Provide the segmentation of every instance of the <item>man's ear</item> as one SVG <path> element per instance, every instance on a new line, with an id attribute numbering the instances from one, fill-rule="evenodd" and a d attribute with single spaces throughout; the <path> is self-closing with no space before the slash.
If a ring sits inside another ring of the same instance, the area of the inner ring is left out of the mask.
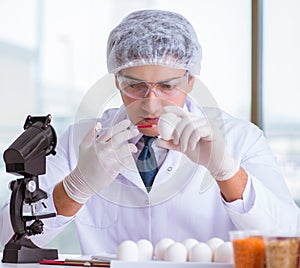
<path id="1" fill-rule="evenodd" d="M 195 77 L 190 75 L 189 74 L 188 83 L 188 87 L 187 92 L 190 93 L 193 88 L 195 81 Z"/>

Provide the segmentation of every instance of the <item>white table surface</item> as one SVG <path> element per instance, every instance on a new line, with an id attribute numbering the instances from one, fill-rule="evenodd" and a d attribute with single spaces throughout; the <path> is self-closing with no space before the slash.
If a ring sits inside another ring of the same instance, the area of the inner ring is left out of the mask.
<path id="1" fill-rule="evenodd" d="M 179 263 L 160 261 L 133 262 L 117 261 L 111 261 L 111 268 L 168 268 L 234 268 L 233 264 L 209 263 L 203 264 L 205 263 L 192 263 L 194 262 Z M 57 268 L 70 267 L 72 266 L 60 265 L 43 265 L 36 263 L 6 263 L 0 262 L 0 268 L 28 268 L 49 268 Z M 59 260 L 64 260 L 67 258 L 73 259 L 80 258 L 80 255 L 71 255 L 59 254 Z M 0 253 L 1 258 L 2 260 L 2 253 Z M 78 267 L 80 266 L 75 266 Z"/>

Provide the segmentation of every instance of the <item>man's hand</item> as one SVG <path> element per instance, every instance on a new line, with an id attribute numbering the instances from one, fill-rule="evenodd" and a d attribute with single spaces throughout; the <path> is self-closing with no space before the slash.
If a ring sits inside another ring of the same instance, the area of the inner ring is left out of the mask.
<path id="1" fill-rule="evenodd" d="M 68 196 L 75 201 L 82 204 L 92 195 L 100 191 L 114 180 L 124 167 L 127 167 L 134 164 L 132 153 L 137 151 L 136 145 L 128 143 L 128 140 L 138 135 L 139 131 L 135 129 L 127 129 L 130 125 L 130 121 L 127 119 L 120 122 L 111 128 L 106 130 L 98 137 L 98 134 L 101 129 L 101 124 L 97 123 L 96 127 L 87 134 L 79 146 L 79 154 L 77 166 L 68 176 L 64 178 L 63 183 L 64 188 Z"/>
<path id="2" fill-rule="evenodd" d="M 163 108 L 165 113 L 159 118 L 158 129 L 162 139 L 158 139 L 157 144 L 164 148 L 177 150 L 185 154 L 194 162 L 204 166 L 207 168 L 215 179 L 220 181 L 227 180 L 234 176 L 239 169 L 239 163 L 227 154 L 225 139 L 220 129 L 212 122 L 205 118 L 200 118 L 185 111 L 181 108 L 177 106 L 168 106 Z"/>

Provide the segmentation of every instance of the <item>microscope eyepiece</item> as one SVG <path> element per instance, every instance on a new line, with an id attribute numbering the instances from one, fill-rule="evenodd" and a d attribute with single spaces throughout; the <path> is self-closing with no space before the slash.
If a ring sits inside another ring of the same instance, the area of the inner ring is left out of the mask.
<path id="1" fill-rule="evenodd" d="M 28 116 L 24 125 L 24 131 L 10 146 L 4 153 L 3 157 L 6 164 L 6 171 L 14 174 L 26 176 L 35 176 L 45 174 L 46 170 L 46 156 L 50 154 L 55 154 L 55 149 L 57 141 L 57 137 L 54 128 L 50 125 L 51 117 L 52 116 L 48 115 L 43 117 L 36 117 Z"/>

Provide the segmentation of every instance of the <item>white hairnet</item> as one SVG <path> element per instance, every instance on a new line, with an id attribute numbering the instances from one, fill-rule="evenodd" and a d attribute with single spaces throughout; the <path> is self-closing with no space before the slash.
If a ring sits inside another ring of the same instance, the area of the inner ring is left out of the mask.
<path id="1" fill-rule="evenodd" d="M 133 12 L 126 17 L 112 30 L 108 39 L 107 50 L 107 63 L 108 71 L 114 74 L 123 69 L 128 67 L 146 65 L 160 65 L 180 69 L 186 69 L 192 74 L 199 74 L 201 67 L 201 47 L 199 43 L 195 32 L 191 24 L 182 16 L 176 13 L 162 10 L 143 10 Z"/>

